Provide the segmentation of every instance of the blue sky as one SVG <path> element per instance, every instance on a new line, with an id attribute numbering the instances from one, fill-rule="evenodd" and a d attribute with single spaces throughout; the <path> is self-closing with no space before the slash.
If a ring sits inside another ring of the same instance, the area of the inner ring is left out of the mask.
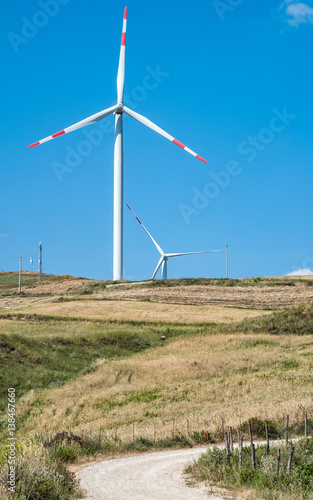
<path id="1" fill-rule="evenodd" d="M 274 276 L 313 266 L 312 209 L 313 114 L 312 83 L 313 2 L 225 0 L 161 1 L 154 3 L 138 0 L 128 0 L 125 104 L 146 116 L 207 160 L 206 165 L 128 117 L 124 121 L 125 199 L 165 251 L 176 252 L 221 249 L 229 242 L 229 269 L 231 277 Z M 44 249 L 43 272 L 106 279 L 112 278 L 113 174 L 113 116 L 98 125 L 79 130 L 32 149 L 27 149 L 28 145 L 114 104 L 116 100 L 116 78 L 125 1 L 41 0 L 14 0 L 4 5 L 1 20 L 2 101 L 1 142 L 0 269 L 17 271 L 19 254 L 23 254 L 25 269 L 30 269 L 29 257 L 38 258 L 38 243 L 42 240 Z M 137 280 L 149 278 L 158 260 L 158 253 L 127 208 L 124 214 L 124 278 Z M 173 259 L 169 264 L 169 277 L 225 276 L 225 254 L 211 254 Z"/>

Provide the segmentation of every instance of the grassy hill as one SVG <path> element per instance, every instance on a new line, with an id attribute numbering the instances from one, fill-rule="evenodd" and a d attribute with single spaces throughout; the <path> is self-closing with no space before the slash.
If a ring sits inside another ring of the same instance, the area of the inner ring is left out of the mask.
<path id="1" fill-rule="evenodd" d="M 257 417 L 260 421 L 273 420 L 281 433 L 285 414 L 289 415 L 293 433 L 303 432 L 303 415 L 306 410 L 311 426 L 313 421 L 312 382 L 313 356 L 313 280 L 309 278 L 257 278 L 242 280 L 171 280 L 135 284 L 107 282 L 62 276 L 43 275 L 39 284 L 35 273 L 23 273 L 22 294 L 17 294 L 18 273 L 0 273 L 0 434 L 3 444 L 7 436 L 7 389 L 15 387 L 17 397 L 16 430 L 22 462 L 32 455 L 26 469 L 36 475 L 41 466 L 38 460 L 44 442 L 53 442 L 59 432 L 68 441 L 74 435 L 76 442 L 68 444 L 60 442 L 45 455 L 53 472 L 56 458 L 69 461 L 80 455 L 85 458 L 99 451 L 103 454 L 147 449 L 159 446 L 186 446 L 210 440 L 221 441 L 228 426 L 238 427 L 252 417 Z M 5 460 L 6 447 L 0 447 L 0 462 Z"/>
<path id="2" fill-rule="evenodd" d="M 130 434 L 133 424 L 141 432 L 154 432 L 155 425 L 167 434 L 175 417 L 176 426 L 185 429 L 187 417 L 196 426 L 205 426 L 215 431 L 224 422 L 235 423 L 254 415 L 276 415 L 288 412 L 297 418 L 299 405 L 312 408 L 309 387 L 313 356 L 313 321 L 312 302 L 274 312 L 243 308 L 242 296 L 252 297 L 255 289 L 258 302 L 275 296 L 278 303 L 288 300 L 295 303 L 312 296 L 311 279 L 266 278 L 241 280 L 177 280 L 139 284 L 103 282 L 68 276 L 43 275 L 39 285 L 35 273 L 26 273 L 24 284 L 25 295 L 15 296 L 17 273 L 0 273 L 0 410 L 6 407 L 6 392 L 9 385 L 16 388 L 19 405 L 19 433 L 29 435 L 39 429 L 43 432 L 55 432 L 64 429 L 93 428 L 100 425 L 109 430 L 118 427 L 121 435 Z M 240 298 L 239 307 L 212 306 L 210 301 L 222 299 Z M 228 288 L 228 297 L 223 293 Z M 194 304 L 187 304 L 193 298 Z"/>
<path id="3" fill-rule="evenodd" d="M 22 271 L 22 289 L 23 293 L 28 293 L 30 289 L 37 288 L 39 293 L 43 293 L 42 286 L 51 284 L 55 285 L 54 289 L 47 288 L 47 293 L 55 294 L 62 293 L 63 286 L 58 287 L 57 284 L 75 281 L 82 285 L 80 292 L 88 294 L 96 293 L 108 287 L 116 286 L 118 288 L 128 289 L 134 287 L 134 285 L 138 288 L 167 288 L 181 286 L 193 286 L 197 285 L 206 286 L 237 287 L 274 287 L 288 286 L 293 287 L 300 283 L 307 286 L 313 286 L 313 276 L 297 277 L 263 277 L 239 279 L 223 279 L 201 278 L 187 278 L 163 280 L 156 280 L 136 283 L 124 281 L 120 283 L 112 281 L 91 280 L 86 278 L 79 277 L 75 277 L 68 275 L 61 275 L 41 274 L 39 281 L 37 272 Z M 18 293 L 19 276 L 19 272 L 0 272 L 0 296 L 7 293 Z"/>
<path id="4" fill-rule="evenodd" d="M 58 283 L 63 282 L 70 279 L 76 279 L 72 277 L 67 275 L 59 276 L 55 275 L 41 274 L 40 278 L 39 280 L 38 273 L 27 271 L 22 271 L 22 287 L 28 289 L 37 287 L 40 285 L 51 283 Z M 8 293 L 18 293 L 19 283 L 19 272 L 0 272 L 0 295 Z"/>
<path id="5" fill-rule="evenodd" d="M 50 318 L 0 319 L 0 361 L 5 370 L 1 370 L 2 409 L 5 405 L 6 386 L 15 386 L 20 400 L 19 411 L 19 433 L 30 435 L 37 432 L 48 433 L 69 429 L 77 432 L 81 429 L 98 429 L 100 425 L 113 433 L 118 426 L 120 436 L 129 437 L 135 424 L 137 432 L 152 435 L 156 426 L 165 435 L 171 432 L 174 417 L 177 429 L 185 430 L 187 417 L 190 426 L 207 428 L 216 433 L 223 424 L 234 425 L 255 415 L 274 418 L 287 413 L 297 419 L 300 413 L 299 404 L 312 411 L 311 386 L 311 371 L 313 367 L 313 305 L 309 304 L 232 324 L 182 325 L 118 324 L 93 321 L 57 320 Z"/>

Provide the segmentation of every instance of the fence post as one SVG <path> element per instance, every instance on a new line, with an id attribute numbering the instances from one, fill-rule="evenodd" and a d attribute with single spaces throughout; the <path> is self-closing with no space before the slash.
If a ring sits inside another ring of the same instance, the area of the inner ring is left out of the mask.
<path id="1" fill-rule="evenodd" d="M 102 428 L 100 424 L 99 433 L 99 447 L 101 447 L 101 436 Z"/>
<path id="2" fill-rule="evenodd" d="M 308 444 L 308 422 L 307 413 L 305 413 L 305 436 L 306 444 Z"/>
<path id="3" fill-rule="evenodd" d="M 242 467 L 242 455 L 243 443 L 243 439 L 240 435 L 240 429 L 239 427 L 237 431 L 238 433 L 238 440 L 239 458 L 239 468 L 241 471 Z"/>
<path id="4" fill-rule="evenodd" d="M 250 438 L 251 448 L 253 445 L 253 440 L 252 429 L 251 422 L 249 419 L 249 430 Z"/>
<path id="5" fill-rule="evenodd" d="M 277 451 L 277 459 L 276 474 L 277 479 L 279 475 L 280 460 L 281 456 L 280 448 L 278 448 Z"/>
<path id="6" fill-rule="evenodd" d="M 255 471 L 256 467 L 255 452 L 255 446 L 253 443 L 251 446 L 251 457 L 252 467 Z"/>
<path id="7" fill-rule="evenodd" d="M 228 432 L 225 432 L 225 444 L 226 452 L 228 460 L 230 459 L 230 454 L 229 437 Z"/>
<path id="8" fill-rule="evenodd" d="M 229 437 L 230 447 L 230 451 L 233 452 L 233 431 L 231 426 L 229 429 Z"/>
<path id="9" fill-rule="evenodd" d="M 288 444 L 288 438 L 289 422 L 289 415 L 287 415 L 286 418 L 285 435 L 285 445 L 287 448 Z"/>
<path id="10" fill-rule="evenodd" d="M 294 446 L 291 446 L 290 454 L 289 454 L 287 466 L 287 475 L 290 475 L 291 465 L 294 452 L 295 448 Z"/>
<path id="11" fill-rule="evenodd" d="M 269 455 L 269 439 L 268 426 L 268 422 L 266 419 L 265 424 L 266 441 L 266 457 L 270 456 Z"/>
<path id="12" fill-rule="evenodd" d="M 249 422 L 249 432 L 250 436 L 251 450 L 251 454 L 252 468 L 254 469 L 256 468 L 255 457 L 255 447 L 253 442 L 252 427 L 250 419 Z"/>

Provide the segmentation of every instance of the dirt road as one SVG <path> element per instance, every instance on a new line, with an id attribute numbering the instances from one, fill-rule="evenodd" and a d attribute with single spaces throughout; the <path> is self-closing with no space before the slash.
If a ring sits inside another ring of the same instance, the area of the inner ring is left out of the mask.
<path id="1" fill-rule="evenodd" d="M 201 454 L 205 452 L 205 447 L 193 449 L 151 453 L 143 455 L 101 462 L 83 469 L 77 474 L 86 493 L 86 500 L 166 500 L 221 500 L 225 498 L 216 494 L 208 494 L 208 489 L 203 486 L 192 488 L 186 485 L 186 479 L 183 473 L 184 468 L 194 460 L 199 458 Z"/>
<path id="2" fill-rule="evenodd" d="M 187 476 L 183 472 L 186 467 L 205 452 L 207 448 L 203 447 L 184 450 L 166 451 L 113 460 L 103 461 L 80 470 L 76 475 L 81 480 L 81 486 L 86 492 L 85 500 L 205 500 L 235 500 L 241 500 L 241 497 L 235 496 L 225 490 L 216 489 L 213 493 L 214 488 L 209 489 L 203 485 L 191 487 L 186 484 Z M 277 446 L 283 445 L 284 440 L 269 441 Z M 264 440 L 254 444 L 258 446 L 266 444 Z M 301 438 L 296 438 L 289 441 L 295 443 Z M 248 442 L 243 446 L 249 446 Z M 220 444 L 218 448 L 224 448 Z"/>

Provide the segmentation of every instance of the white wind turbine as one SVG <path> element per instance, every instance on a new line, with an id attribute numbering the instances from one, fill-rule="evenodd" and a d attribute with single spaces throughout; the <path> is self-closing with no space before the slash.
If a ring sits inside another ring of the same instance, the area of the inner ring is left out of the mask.
<path id="1" fill-rule="evenodd" d="M 200 254 L 211 253 L 224 252 L 228 250 L 219 250 L 203 251 L 183 253 L 165 253 L 157 243 L 142 223 L 127 203 L 126 205 L 132 213 L 144 230 L 148 235 L 154 244 L 161 256 L 156 268 L 153 274 L 151 279 L 154 279 L 161 265 L 162 265 L 161 274 L 162 279 L 167 279 L 167 262 L 169 258 L 181 256 Z"/>
<path id="2" fill-rule="evenodd" d="M 95 123 L 112 114 L 115 114 L 115 137 L 114 160 L 114 205 L 113 210 L 114 214 L 113 229 L 113 280 L 119 280 L 123 279 L 123 113 L 125 113 L 139 122 L 158 133 L 205 163 L 206 161 L 172 136 L 143 116 L 126 107 L 123 102 L 124 94 L 125 68 L 126 27 L 127 23 L 127 6 L 124 12 L 124 17 L 120 55 L 117 79 L 117 104 L 109 108 L 99 112 L 83 120 L 37 142 L 27 147 L 30 148 L 39 145 L 50 140 L 88 125 Z"/>

